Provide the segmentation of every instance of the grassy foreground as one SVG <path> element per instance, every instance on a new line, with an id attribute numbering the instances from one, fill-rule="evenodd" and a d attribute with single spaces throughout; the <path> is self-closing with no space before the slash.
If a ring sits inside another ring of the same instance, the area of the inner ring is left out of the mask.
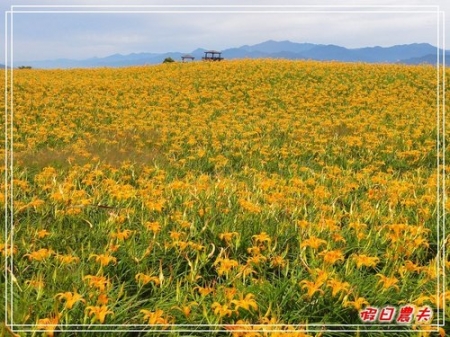
<path id="1" fill-rule="evenodd" d="M 335 335 L 319 330 L 361 330 L 361 336 L 381 336 L 381 332 L 363 332 L 370 329 L 397 330 L 396 336 L 429 336 L 425 330 L 449 317 L 450 292 L 441 291 L 448 286 L 449 254 L 438 219 L 437 194 L 443 176 L 437 176 L 437 115 L 436 68 L 424 66 L 379 65 L 258 60 L 164 64 L 150 67 L 80 70 L 14 70 L 13 171 L 13 190 L 2 178 L 0 196 L 2 216 L 13 215 L 13 226 L 0 233 L 1 263 L 6 267 L 0 283 L 8 283 L 5 314 L 19 336 L 79 336 L 91 331 L 136 330 L 132 332 L 109 332 L 101 335 L 154 336 L 161 334 L 200 336 L 304 336 Z M 403 306 L 432 307 L 435 317 L 429 322 L 378 326 L 360 321 L 359 312 L 368 307 Z M 13 208 L 8 197 L 12 190 Z"/>

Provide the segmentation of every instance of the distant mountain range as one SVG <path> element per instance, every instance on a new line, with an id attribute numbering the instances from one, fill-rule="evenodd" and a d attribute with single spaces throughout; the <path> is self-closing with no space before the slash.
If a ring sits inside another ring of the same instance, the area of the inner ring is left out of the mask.
<path id="1" fill-rule="evenodd" d="M 222 58 L 227 59 L 258 58 L 277 58 L 297 60 L 311 60 L 376 63 L 430 64 L 437 65 L 437 48 L 427 43 L 420 43 L 400 45 L 389 47 L 370 47 L 351 49 L 335 45 L 329 45 L 306 43 L 297 43 L 289 41 L 276 41 L 270 40 L 252 46 L 246 45 L 236 48 L 227 49 L 222 51 Z M 162 63 L 164 59 L 170 57 L 177 61 L 181 61 L 181 56 L 187 54 L 192 55 L 196 60 L 201 60 L 206 49 L 200 48 L 188 53 L 177 52 L 157 53 L 134 53 L 127 55 L 116 54 L 101 58 L 96 57 L 83 60 L 60 59 L 52 60 L 23 62 L 17 66 L 31 66 L 35 68 L 54 68 L 119 67 Z M 450 54 L 446 59 L 446 65 L 450 62 Z M 440 59 L 442 63 L 442 50 L 439 50 Z"/>

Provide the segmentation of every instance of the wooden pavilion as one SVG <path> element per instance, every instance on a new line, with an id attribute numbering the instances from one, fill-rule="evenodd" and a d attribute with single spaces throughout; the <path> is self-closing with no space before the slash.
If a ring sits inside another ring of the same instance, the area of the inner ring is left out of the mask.
<path id="1" fill-rule="evenodd" d="M 192 61 L 196 58 L 195 57 L 189 54 L 184 54 L 186 55 L 182 55 L 181 58 L 182 58 L 182 62 L 186 62 L 186 60 L 188 60 Z"/>
<path id="2" fill-rule="evenodd" d="M 220 61 L 224 59 L 221 56 L 221 52 L 213 50 L 208 50 L 210 51 L 204 51 L 205 55 L 202 59 L 202 60 L 209 61 Z"/>

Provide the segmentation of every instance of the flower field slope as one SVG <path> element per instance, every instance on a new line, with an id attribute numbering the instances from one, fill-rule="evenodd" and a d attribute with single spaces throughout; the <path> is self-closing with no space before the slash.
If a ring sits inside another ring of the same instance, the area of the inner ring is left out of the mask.
<path id="1" fill-rule="evenodd" d="M 447 253 L 444 263 L 436 257 L 448 248 L 438 227 L 437 191 L 441 183 L 437 175 L 437 111 L 436 68 L 425 66 L 381 65 L 273 60 L 244 60 L 236 61 L 177 63 L 117 69 L 14 70 L 13 171 L 13 208 L 9 209 L 4 179 L 0 193 L 2 213 L 11 211 L 14 226 L 0 235 L 1 260 L 13 290 L 13 310 L 6 311 L 15 324 L 28 324 L 28 330 L 52 336 L 62 330 L 111 330 L 111 325 L 124 330 L 144 330 L 139 336 L 181 332 L 176 330 L 210 330 L 210 335 L 257 336 L 278 335 L 268 329 L 286 330 L 284 335 L 313 336 L 323 326 L 333 329 L 345 323 L 348 329 L 421 330 L 448 315 L 450 293 L 443 291 L 449 266 Z M 432 307 L 435 317 L 424 325 L 413 321 L 395 326 L 395 319 L 384 327 L 362 322 L 359 314 L 364 308 L 403 307 Z M 429 332 L 397 332 L 399 336 L 429 336 Z"/>

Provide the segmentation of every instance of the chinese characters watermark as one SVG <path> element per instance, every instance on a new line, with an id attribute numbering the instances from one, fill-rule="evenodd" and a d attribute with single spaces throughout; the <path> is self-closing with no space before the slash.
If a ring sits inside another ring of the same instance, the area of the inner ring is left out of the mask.
<path id="1" fill-rule="evenodd" d="M 372 307 L 367 307 L 363 310 L 360 311 L 359 315 L 361 320 L 366 323 L 376 323 L 374 322 L 383 323 L 410 324 L 414 323 L 425 324 L 430 323 L 433 317 L 433 310 L 428 306 L 417 307 L 408 303 L 407 305 L 399 307 L 398 312 L 396 307 L 390 306 L 386 306 L 382 308 Z"/>

